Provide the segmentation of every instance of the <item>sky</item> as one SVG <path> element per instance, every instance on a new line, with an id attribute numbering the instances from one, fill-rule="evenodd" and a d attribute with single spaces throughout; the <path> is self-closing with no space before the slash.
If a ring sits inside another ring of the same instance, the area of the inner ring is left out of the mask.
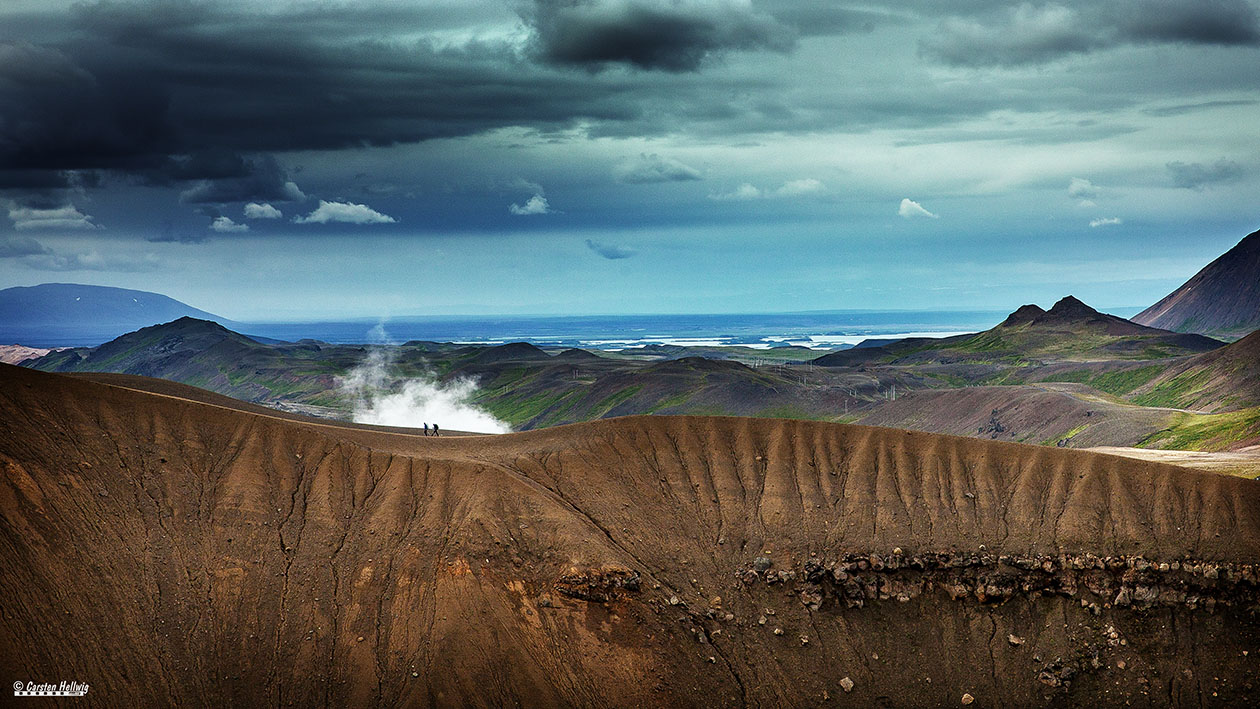
<path id="1" fill-rule="evenodd" d="M 1122 0 L 1016 4 L 983 0 L 832 3 L 803 0 L 600 0 L 114 1 L 6 0 L 0 7 L 0 288 L 60 281 L 154 290 L 232 319 L 249 321 L 449 314 L 581 314 L 767 312 L 833 309 L 1005 309 L 1073 294 L 1098 307 L 1142 306 L 1157 300 L 1260 225 L 1260 9 L 1253 0 Z"/>

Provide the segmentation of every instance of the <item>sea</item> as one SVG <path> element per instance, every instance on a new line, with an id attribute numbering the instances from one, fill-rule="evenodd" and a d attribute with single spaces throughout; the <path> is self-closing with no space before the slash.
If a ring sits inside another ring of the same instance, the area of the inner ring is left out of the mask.
<path id="1" fill-rule="evenodd" d="M 984 330 L 1002 321 L 1008 313 L 1001 311 L 915 311 L 837 310 L 787 313 L 663 315 L 419 317 L 347 321 L 292 323 L 243 323 L 238 326 L 245 334 L 288 341 L 313 339 L 336 344 L 357 343 L 401 343 L 413 340 L 488 345 L 525 341 L 544 348 L 576 348 L 616 351 L 662 345 L 701 347 L 740 346 L 763 350 L 785 345 L 821 350 L 843 349 L 871 339 L 898 339 L 908 337 L 944 337 Z"/>
<path id="2" fill-rule="evenodd" d="M 993 310 L 833 310 L 783 313 L 649 315 L 532 316 L 435 316 L 300 322 L 222 322 L 231 329 L 257 338 L 290 341 L 313 339 L 335 344 L 382 344 L 421 341 L 487 345 L 524 341 L 545 348 L 581 348 L 591 350 L 619 351 L 659 345 L 702 347 L 741 346 L 756 349 L 795 346 L 821 351 L 850 348 L 867 340 L 892 340 L 910 337 L 943 337 L 986 330 L 1005 319 L 1009 312 Z M 33 347 L 92 347 L 136 329 L 101 323 L 93 326 L 35 325 L 11 326 L 0 321 L 0 344 L 20 344 Z M 1142 308 L 1109 308 L 1114 315 L 1130 317 Z"/>

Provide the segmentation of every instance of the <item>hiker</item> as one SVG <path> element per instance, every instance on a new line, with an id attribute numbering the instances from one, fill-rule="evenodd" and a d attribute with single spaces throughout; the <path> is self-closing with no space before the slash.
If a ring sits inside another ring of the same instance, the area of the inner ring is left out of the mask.
<path id="1" fill-rule="evenodd" d="M 439 429 L 438 424 L 434 423 L 433 426 L 433 435 L 438 437 L 439 433 Z"/>
<path id="2" fill-rule="evenodd" d="M 423 425 L 424 434 L 423 432 L 424 437 L 429 435 L 429 426 L 427 422 L 426 421 Z"/>

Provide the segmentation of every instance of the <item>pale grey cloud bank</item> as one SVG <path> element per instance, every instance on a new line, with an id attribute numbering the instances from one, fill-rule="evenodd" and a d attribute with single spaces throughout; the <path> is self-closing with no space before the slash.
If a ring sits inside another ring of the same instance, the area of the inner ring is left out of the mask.
<path id="1" fill-rule="evenodd" d="M 700 180 L 704 177 L 700 171 L 677 160 L 654 154 L 641 154 L 638 158 L 627 160 L 617 165 L 613 173 L 618 181 L 630 184 L 640 184 Z"/>
<path id="2" fill-rule="evenodd" d="M 71 205 L 45 209 L 21 206 L 14 204 L 9 207 L 8 215 L 17 230 L 37 229 L 42 230 L 57 229 L 66 230 L 96 229 L 100 227 L 93 222 L 91 217 L 80 212 L 75 206 Z"/>
<path id="3" fill-rule="evenodd" d="M 1243 166 L 1236 162 L 1222 158 L 1211 164 L 1187 163 L 1177 161 L 1168 163 L 1167 168 L 1175 185 L 1180 188 L 1195 189 L 1201 189 L 1206 186 L 1218 183 L 1232 182 L 1241 179 L 1245 173 Z"/>
<path id="4" fill-rule="evenodd" d="M 1260 44 L 1260 26 L 1255 9 L 1248 0 L 1120 0 L 1100 2 L 1001 5 L 977 15 L 944 18 L 934 34 L 921 40 L 920 49 L 927 56 L 955 65 L 971 66 L 1018 65 L 1045 63 L 1071 55 L 1132 44 L 1187 44 L 1253 46 Z"/>

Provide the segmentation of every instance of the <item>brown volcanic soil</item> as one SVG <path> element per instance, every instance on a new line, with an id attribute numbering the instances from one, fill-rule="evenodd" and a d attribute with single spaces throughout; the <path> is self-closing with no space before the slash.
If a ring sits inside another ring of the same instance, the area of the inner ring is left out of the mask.
<path id="1" fill-rule="evenodd" d="M 1110 401 L 1091 387 L 1069 383 L 1043 383 L 1034 385 L 982 386 L 930 391 L 916 391 L 892 401 L 884 402 L 871 409 L 858 420 L 864 424 L 1029 443 L 1062 443 L 1066 447 L 1130 446 L 1167 426 L 1172 410 L 1138 406 Z"/>
<path id="2" fill-rule="evenodd" d="M 959 705 L 965 692 L 980 706 L 1121 704 L 1253 706 L 1260 691 L 1257 565 L 1260 560 L 1260 496 L 1250 481 L 1104 455 L 868 427 L 780 420 L 639 416 L 496 437 L 432 438 L 292 420 L 6 366 L 0 368 L 0 666 L 8 680 L 89 682 L 89 702 L 112 706 L 296 705 L 667 706 Z"/>

